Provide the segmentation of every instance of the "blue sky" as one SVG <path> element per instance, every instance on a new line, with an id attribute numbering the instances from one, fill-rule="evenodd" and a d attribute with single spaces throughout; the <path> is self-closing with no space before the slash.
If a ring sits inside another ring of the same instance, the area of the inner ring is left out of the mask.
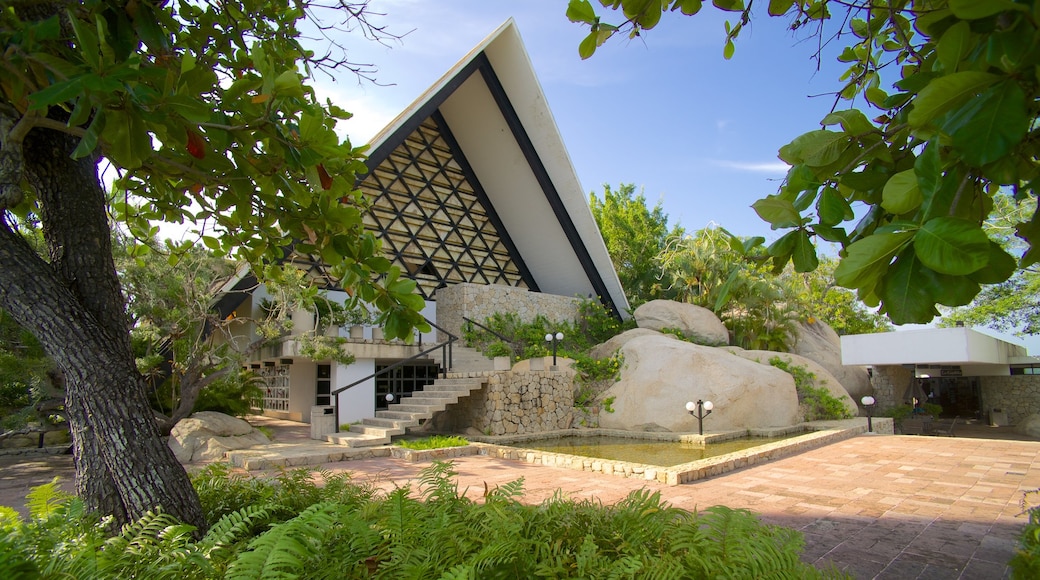
<path id="1" fill-rule="evenodd" d="M 831 110 L 845 67 L 833 58 L 841 44 L 830 47 L 819 64 L 812 58 L 818 47 L 808 31 L 791 32 L 786 18 L 769 18 L 762 9 L 738 40 L 734 58 L 723 59 L 724 21 L 733 17 L 706 4 L 701 13 L 691 17 L 667 13 L 659 25 L 639 39 L 614 38 L 583 62 L 576 48 L 589 29 L 569 22 L 565 15 L 567 0 L 436 0 L 371 0 L 370 10 L 386 15 L 372 18 L 403 38 L 387 47 L 352 36 L 343 37 L 352 61 L 374 64 L 378 86 L 345 74 L 334 82 L 318 77 L 319 93 L 356 115 L 342 126 L 356 145 L 366 142 L 507 18 L 514 18 L 585 193 L 602 191 L 603 184 L 632 183 L 642 189 L 650 207 L 660 201 L 672 224 L 680 224 L 690 232 L 714 223 L 742 236 L 762 235 L 770 242 L 780 236 L 749 207 L 758 199 L 776 191 L 787 169 L 777 156 L 778 149 L 799 135 L 819 127 L 819 121 Z M 1025 340 L 987 331 L 1040 352 L 1040 336 Z M 606 22 L 620 22 L 620 16 L 601 12 Z M 850 108 L 843 100 L 837 108 Z"/>
<path id="2" fill-rule="evenodd" d="M 632 183 L 643 188 L 649 206 L 661 201 L 671 221 L 693 231 L 714 222 L 739 235 L 762 235 L 771 240 L 779 236 L 749 208 L 756 199 L 775 192 L 787 168 L 777 157 L 777 150 L 799 134 L 816 128 L 833 103 L 832 96 L 808 97 L 836 90 L 842 68 L 830 59 L 819 73 L 810 57 L 815 47 L 788 32 L 785 19 L 761 18 L 742 34 L 732 61 L 722 58 L 725 14 L 707 4 L 701 14 L 689 18 L 674 13 L 640 39 L 614 38 L 590 59 L 582 62 L 576 48 L 589 29 L 569 22 L 565 16 L 566 0 L 539 0 L 520 2 L 457 0 L 373 0 L 370 8 L 387 16 L 377 19 L 399 34 L 408 33 L 390 48 L 350 38 L 350 58 L 378 66 L 377 80 L 389 87 L 361 83 L 346 74 L 334 85 L 318 79 L 329 96 L 356 116 L 344 125 L 353 142 L 364 143 L 509 16 L 514 18 L 586 195 L 608 184 Z"/>

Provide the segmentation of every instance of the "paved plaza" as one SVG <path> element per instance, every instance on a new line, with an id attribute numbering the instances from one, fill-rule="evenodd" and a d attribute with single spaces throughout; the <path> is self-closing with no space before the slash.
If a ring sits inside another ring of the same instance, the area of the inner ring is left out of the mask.
<path id="1" fill-rule="evenodd" d="M 883 436 L 867 434 L 782 459 L 689 484 L 673 486 L 627 478 L 476 456 L 454 459 L 460 488 L 479 499 L 486 485 L 495 486 L 523 477 L 526 502 L 541 502 L 560 490 L 573 498 L 593 498 L 610 505 L 641 486 L 658 491 L 667 503 L 690 510 L 719 504 L 752 510 L 766 522 L 802 530 L 807 541 L 803 559 L 820 567 L 833 565 L 859 579 L 996 579 L 1009 577 L 1008 563 L 1026 519 L 1020 515 L 1023 492 L 1040 487 L 1040 442 L 960 437 Z M 1 460 L 0 505 L 20 505 L 28 486 L 50 480 L 55 475 L 70 477 L 72 464 L 67 456 L 23 460 L 13 465 L 10 457 Z M 331 472 L 348 471 L 358 480 L 369 481 L 385 489 L 408 484 L 418 487 L 417 474 L 427 465 L 388 457 L 323 464 Z"/>

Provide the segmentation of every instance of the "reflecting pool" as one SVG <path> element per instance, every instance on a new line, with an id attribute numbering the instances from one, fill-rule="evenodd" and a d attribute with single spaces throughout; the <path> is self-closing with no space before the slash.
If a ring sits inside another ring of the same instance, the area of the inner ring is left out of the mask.
<path id="1" fill-rule="evenodd" d="M 612 436 L 585 436 L 559 437 L 548 439 L 531 440 L 510 445 L 520 448 L 609 460 L 668 467 L 735 452 L 800 436 L 805 433 L 794 433 L 776 437 L 746 437 L 705 444 L 676 441 L 664 441 Z"/>

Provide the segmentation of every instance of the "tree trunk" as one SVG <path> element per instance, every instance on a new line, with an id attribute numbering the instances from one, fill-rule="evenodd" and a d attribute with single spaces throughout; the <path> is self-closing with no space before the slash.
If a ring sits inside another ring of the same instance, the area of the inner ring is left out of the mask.
<path id="1" fill-rule="evenodd" d="M 136 368 L 130 345 L 125 306 L 112 257 L 105 194 L 98 181 L 95 163 L 91 159 L 72 160 L 69 156 L 77 140 L 54 130 L 33 129 L 24 142 L 25 174 L 39 201 L 41 223 L 49 254 L 49 262 L 42 259 L 8 223 L 0 222 L 0 307 L 8 311 L 19 324 L 33 332 L 66 377 L 66 403 L 74 445 L 78 492 L 89 507 L 114 516 L 119 523 L 138 518 L 156 507 L 204 530 L 206 526 L 199 501 L 185 471 L 160 435 L 147 399 L 145 381 Z"/>

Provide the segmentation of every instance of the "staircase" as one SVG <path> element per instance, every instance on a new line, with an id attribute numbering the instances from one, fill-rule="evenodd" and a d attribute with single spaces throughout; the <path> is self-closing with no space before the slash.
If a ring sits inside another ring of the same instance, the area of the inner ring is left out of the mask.
<path id="1" fill-rule="evenodd" d="M 359 424 L 350 425 L 350 431 L 329 434 L 325 437 L 329 442 L 354 448 L 386 445 L 390 443 L 392 436 L 405 434 L 407 429 L 419 426 L 435 414 L 485 386 L 488 378 L 481 376 L 469 377 L 463 376 L 440 379 L 396 403 L 390 404 L 387 410 L 375 412 L 375 418 L 366 418 Z M 457 375 L 466 373 L 452 373 Z"/>
<path id="2" fill-rule="evenodd" d="M 448 371 L 451 373 L 468 373 L 494 370 L 494 361 L 484 356 L 481 352 L 475 349 L 457 344 L 452 348 L 452 368 Z"/>

